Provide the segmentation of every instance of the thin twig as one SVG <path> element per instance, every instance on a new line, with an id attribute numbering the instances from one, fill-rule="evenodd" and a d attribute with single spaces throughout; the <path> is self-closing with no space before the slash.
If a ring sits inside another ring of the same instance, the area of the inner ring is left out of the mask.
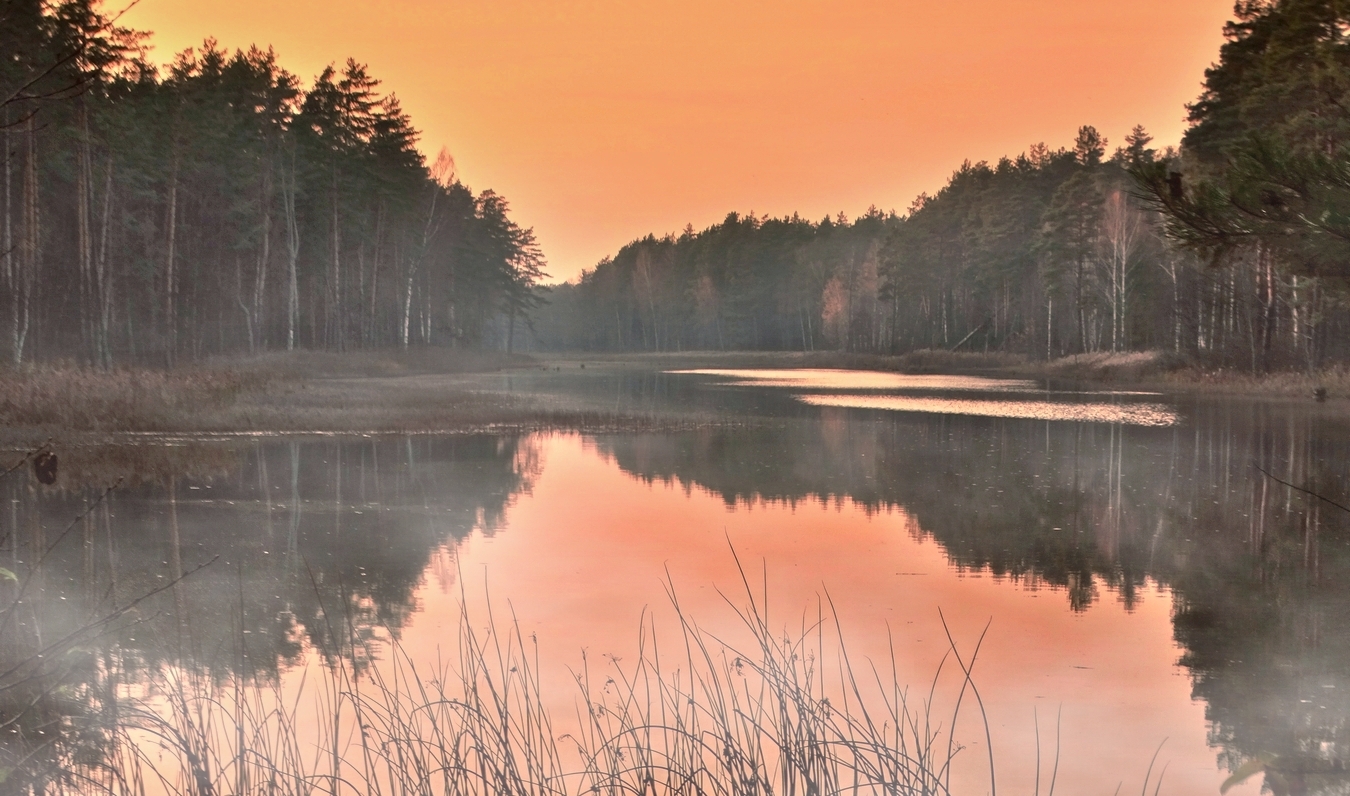
<path id="1" fill-rule="evenodd" d="M 53 440 L 50 438 L 40 446 L 27 452 L 22 460 L 0 473 L 0 478 L 7 476 L 24 466 L 35 456 L 51 448 Z"/>
<path id="2" fill-rule="evenodd" d="M 1280 484 L 1288 487 L 1300 492 L 1310 495 L 1346 512 L 1350 512 L 1350 508 L 1323 495 L 1285 481 L 1273 475 L 1259 466 L 1253 463 L 1253 467 L 1264 475 Z"/>

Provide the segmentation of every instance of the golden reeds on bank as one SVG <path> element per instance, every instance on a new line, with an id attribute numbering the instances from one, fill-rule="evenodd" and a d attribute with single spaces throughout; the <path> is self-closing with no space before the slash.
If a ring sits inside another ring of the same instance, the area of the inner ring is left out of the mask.
<path id="1" fill-rule="evenodd" d="M 555 429 L 599 431 L 676 429 L 735 421 L 689 412 L 656 413 L 613 409 L 612 403 L 530 394 L 515 389 L 501 375 L 559 369 L 555 364 L 520 355 L 434 351 L 338 353 L 291 352 L 209 362 L 173 370 L 142 368 L 93 369 L 70 363 L 0 369 L 0 444 L 22 451 L 46 440 L 82 444 L 120 443 L 140 439 L 137 435 L 371 434 L 515 432 Z"/>
<path id="2" fill-rule="evenodd" d="M 0 427 L 32 427 L 89 431 L 145 431 L 180 425 L 204 414 L 225 409 L 246 393 L 264 388 L 275 375 L 264 369 L 220 368 L 205 367 L 174 370 L 127 368 L 101 370 L 69 364 L 55 364 L 0 371 Z"/>

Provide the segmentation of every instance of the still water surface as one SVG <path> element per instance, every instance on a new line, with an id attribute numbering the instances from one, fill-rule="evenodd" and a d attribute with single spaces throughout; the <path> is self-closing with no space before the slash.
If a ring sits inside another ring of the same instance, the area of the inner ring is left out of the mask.
<path id="1" fill-rule="evenodd" d="M 366 666 L 382 665 L 391 632 L 414 661 L 434 662 L 455 638 L 462 594 L 481 617 L 486 592 L 540 640 L 545 691 L 557 717 L 573 716 L 582 649 L 592 662 L 634 656 L 644 610 L 662 633 L 673 628 L 667 586 L 704 628 L 735 640 L 737 623 L 725 597 L 744 594 L 731 548 L 767 594 L 771 621 L 793 628 L 827 596 L 834 603 L 853 659 L 889 663 L 892 646 L 900 678 L 923 694 L 949 647 L 940 615 L 966 651 L 989 625 L 974 673 L 988 714 L 1000 790 L 1032 793 L 1039 731 L 1044 789 L 1059 726 L 1058 793 L 1131 792 L 1166 764 L 1162 794 L 1216 793 L 1232 768 L 1255 755 L 1275 755 L 1283 779 L 1300 778 L 1309 794 L 1350 792 L 1342 771 L 1350 706 L 1350 541 L 1346 512 L 1277 482 L 1256 468 L 1345 504 L 1350 436 L 1338 409 L 1315 405 L 1170 398 L 1154 394 L 1056 389 L 1034 382 L 829 371 L 601 372 L 502 376 L 504 388 L 627 410 L 694 411 L 740 422 L 674 433 L 267 440 L 117 453 L 70 453 L 57 491 L 11 483 L 4 557 L 17 572 L 118 474 L 128 478 L 44 565 L 41 586 L 57 633 L 61 608 L 116 595 L 124 599 L 213 561 L 104 642 L 148 667 L 173 664 L 185 648 L 223 677 L 238 673 L 292 683 L 321 662 L 326 616 L 341 602 L 370 644 L 348 643 L 344 653 Z M 987 750 L 977 714 L 966 714 L 955 786 L 970 794 L 988 791 Z M 1261 793 L 1261 773 L 1229 793 Z"/>

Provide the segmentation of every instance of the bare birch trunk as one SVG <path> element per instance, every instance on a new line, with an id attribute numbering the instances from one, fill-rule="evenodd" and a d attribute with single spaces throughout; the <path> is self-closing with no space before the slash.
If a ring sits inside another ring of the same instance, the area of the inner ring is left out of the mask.
<path id="1" fill-rule="evenodd" d="M 23 225 L 20 258 L 16 288 L 13 293 L 13 315 L 12 338 L 13 360 L 16 365 L 22 365 L 30 324 L 31 297 L 40 261 L 40 221 L 38 197 L 36 132 L 34 115 L 29 115 L 26 126 L 26 153 L 23 183 Z"/>
<path id="2" fill-rule="evenodd" d="M 257 347 L 264 347 L 266 338 L 264 331 L 265 307 L 267 280 L 270 268 L 270 243 L 272 232 L 271 198 L 272 172 L 270 156 L 264 167 L 260 199 L 262 214 L 262 236 L 257 268 L 253 287 L 252 306 L 252 322 L 258 336 Z M 255 343 L 251 338 L 250 348 L 255 349 Z"/>
<path id="3" fill-rule="evenodd" d="M 1078 346 L 1078 353 L 1086 353 L 1089 346 L 1089 332 L 1084 304 L 1084 298 L 1086 271 L 1087 265 L 1085 257 L 1078 257 L 1075 276 L 1074 298 L 1076 315 Z"/>
<path id="4" fill-rule="evenodd" d="M 170 179 L 167 218 L 167 249 L 165 265 L 165 284 L 166 364 L 171 367 L 175 364 L 177 344 L 177 324 L 176 307 L 177 277 L 175 264 L 176 252 L 176 229 L 179 159 L 175 152 Z"/>
<path id="5" fill-rule="evenodd" d="M 377 317 L 378 280 L 380 268 L 380 256 L 382 240 L 385 209 L 382 201 L 377 210 L 374 247 L 372 255 L 371 280 L 369 296 L 368 344 L 375 345 L 378 328 Z"/>
<path id="6" fill-rule="evenodd" d="M 1053 343 L 1053 296 L 1047 296 L 1047 319 L 1046 360 L 1049 361 L 1053 359 L 1052 345 Z"/>
<path id="7" fill-rule="evenodd" d="M 437 203 L 441 188 L 439 184 L 434 190 L 423 232 L 423 236 L 418 250 L 410 261 L 406 278 L 400 334 L 400 343 L 403 350 L 409 347 L 409 332 L 411 320 L 412 299 L 414 284 L 422 261 L 428 252 L 431 243 L 437 231 L 436 216 Z"/>
<path id="8" fill-rule="evenodd" d="M 1300 355 L 1303 332 L 1303 319 L 1301 310 L 1300 281 L 1299 276 L 1292 276 L 1291 281 L 1291 299 L 1290 303 L 1291 315 L 1291 342 L 1296 355 Z"/>
<path id="9" fill-rule="evenodd" d="M 661 348 L 659 329 L 656 307 L 654 300 L 654 290 L 650 272 L 652 266 L 650 254 L 645 247 L 639 250 L 636 267 L 637 271 L 641 276 L 645 285 L 649 308 L 651 316 L 654 349 L 659 352 Z M 514 306 L 511 313 L 512 332 L 514 321 Z M 508 354 L 510 348 L 508 342 Z"/>
<path id="10" fill-rule="evenodd" d="M 447 292 L 448 296 L 447 321 L 450 337 L 451 348 L 458 348 L 460 335 L 460 331 L 458 326 L 456 310 L 457 298 L 455 261 L 453 256 L 448 263 L 447 274 Z"/>
<path id="11" fill-rule="evenodd" d="M 244 300 L 242 262 L 240 256 L 235 256 L 236 284 L 236 303 L 244 317 L 249 350 L 250 353 L 255 353 L 254 323 L 249 303 Z"/>
<path id="12" fill-rule="evenodd" d="M 406 350 L 409 346 L 409 337 L 412 296 L 417 263 L 415 259 L 409 263 L 409 268 L 406 280 L 404 295 L 400 334 L 400 343 L 402 348 Z"/>
<path id="13" fill-rule="evenodd" d="M 12 136 L 9 119 L 9 111 L 6 107 L 3 112 L 3 143 L 4 201 L 3 238 L 0 242 L 0 265 L 6 289 L 11 294 L 11 298 L 17 295 L 17 283 L 15 277 L 14 248 L 12 209 L 13 193 L 12 189 L 13 171 Z"/>
<path id="14" fill-rule="evenodd" d="M 365 345 L 367 338 L 367 328 L 364 309 L 367 301 L 366 243 L 360 242 L 357 249 L 357 288 L 358 294 L 355 301 L 357 323 L 356 338 L 358 345 Z"/>
<path id="15" fill-rule="evenodd" d="M 105 187 L 101 223 L 98 254 L 95 260 L 95 283 L 99 307 L 96 335 L 98 358 L 101 367 L 108 368 L 112 367 L 112 356 L 110 338 L 110 330 L 112 310 L 112 292 L 111 273 L 108 263 L 108 244 L 113 196 L 113 162 L 110 154 L 105 172 Z"/>
<path id="16" fill-rule="evenodd" d="M 1114 353 L 1129 347 L 1126 337 L 1127 294 L 1130 263 L 1136 248 L 1141 221 L 1138 211 L 1130 205 L 1122 191 L 1115 191 L 1107 198 L 1103 220 L 1103 229 L 1109 250 L 1109 289 L 1108 294 L 1111 304 L 1111 348 Z"/>
<path id="17" fill-rule="evenodd" d="M 332 173 L 332 195 L 331 244 L 332 250 L 331 273 L 331 287 L 329 293 L 330 308 L 328 315 L 330 331 L 329 335 L 330 343 L 340 351 L 344 348 L 342 342 L 341 291 L 340 240 L 339 213 L 339 198 L 336 166 Z"/>
<path id="18" fill-rule="evenodd" d="M 423 280 L 422 300 L 423 302 L 421 319 L 422 333 L 422 341 L 424 345 L 429 345 L 431 341 L 432 327 L 432 314 L 430 280 L 429 276 L 424 273 Z"/>
<path id="19" fill-rule="evenodd" d="M 283 201 L 287 227 L 288 281 L 287 314 L 287 351 L 294 350 L 299 310 L 298 283 L 298 258 L 300 242 L 296 212 L 296 181 L 294 156 L 292 156 L 290 173 L 283 183 Z"/>
<path id="20" fill-rule="evenodd" d="M 93 235 L 90 211 L 92 200 L 92 157 L 87 109 L 81 100 L 78 110 L 78 121 L 81 133 L 76 152 L 76 183 L 77 251 L 79 274 L 79 321 L 82 345 L 89 353 L 91 363 L 97 362 L 98 358 L 94 327 L 94 311 L 96 304 L 93 281 Z"/>

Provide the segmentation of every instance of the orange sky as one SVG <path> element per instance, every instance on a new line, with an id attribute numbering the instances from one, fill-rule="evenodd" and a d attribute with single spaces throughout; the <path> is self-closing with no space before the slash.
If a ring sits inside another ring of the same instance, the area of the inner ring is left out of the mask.
<path id="1" fill-rule="evenodd" d="M 1184 103 L 1196 97 L 1204 68 L 1215 59 L 1232 0 L 1135 0 L 1131 3 L 1060 0 L 860 0 L 755 2 L 600 0 L 142 0 L 123 21 L 155 32 L 156 58 L 163 59 L 211 34 L 229 47 L 271 43 L 287 68 L 309 79 L 329 62 L 354 55 L 399 96 L 423 133 L 422 148 L 432 156 L 444 144 L 456 157 L 461 178 L 475 190 L 491 187 L 511 200 L 517 222 L 535 228 L 555 278 L 569 278 L 634 237 L 713 223 L 732 210 L 817 217 L 842 211 L 853 217 L 871 205 L 903 211 L 919 191 L 935 191 L 962 160 L 996 159 L 1038 141 L 1065 146 L 1081 123 L 1095 124 L 1116 145 L 1132 125 L 1142 122 L 1160 142 L 1176 142 L 1183 129 Z"/>

